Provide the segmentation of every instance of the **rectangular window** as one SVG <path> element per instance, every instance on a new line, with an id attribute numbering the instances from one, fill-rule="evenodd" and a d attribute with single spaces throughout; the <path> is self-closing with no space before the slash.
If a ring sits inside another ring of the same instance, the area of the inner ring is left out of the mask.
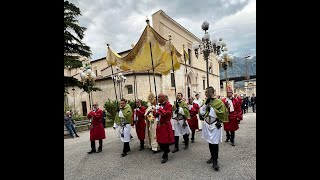
<path id="1" fill-rule="evenodd" d="M 203 78 L 203 90 L 205 90 L 205 80 Z"/>
<path id="2" fill-rule="evenodd" d="M 87 106 L 86 101 L 82 101 L 82 112 L 83 116 L 87 116 Z"/>
<path id="3" fill-rule="evenodd" d="M 191 67 L 191 57 L 192 53 L 191 55 L 191 49 L 188 49 L 189 60 L 189 64 Z"/>
<path id="4" fill-rule="evenodd" d="M 133 86 L 131 85 L 127 85 L 128 93 L 129 94 L 133 94 Z"/>
<path id="5" fill-rule="evenodd" d="M 174 80 L 174 75 L 175 74 L 171 73 L 171 87 L 175 87 L 175 80 L 174 82 L 175 78 Z"/>

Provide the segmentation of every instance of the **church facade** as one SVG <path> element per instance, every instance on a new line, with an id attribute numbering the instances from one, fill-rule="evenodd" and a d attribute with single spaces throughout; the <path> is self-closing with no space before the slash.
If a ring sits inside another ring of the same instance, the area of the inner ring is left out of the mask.
<path id="1" fill-rule="evenodd" d="M 176 93 L 181 92 L 186 99 L 190 96 L 194 97 L 198 93 L 200 94 L 200 98 L 204 99 L 205 95 L 206 81 L 206 63 L 201 53 L 197 59 L 192 48 L 192 43 L 196 41 L 201 44 L 201 40 L 186 29 L 166 14 L 161 9 L 152 15 L 152 27 L 163 37 L 167 39 L 169 34 L 171 34 L 172 39 L 171 41 L 178 51 L 182 54 L 183 43 L 185 45 L 185 49 L 189 56 L 185 63 L 181 63 L 180 69 L 174 72 L 174 77 L 172 72 L 167 75 L 155 74 L 156 90 L 158 95 L 161 92 L 167 95 L 171 104 L 175 100 L 174 79 L 176 83 Z M 125 72 L 115 68 L 114 65 L 112 68 L 107 64 L 106 57 L 90 61 L 92 71 L 97 75 L 95 86 L 103 90 L 101 91 L 92 92 L 91 96 L 92 102 L 98 102 L 101 109 L 108 99 L 112 100 L 116 99 L 114 84 L 111 77 L 112 69 L 114 73 L 122 73 L 127 79 L 121 83 L 116 83 L 117 99 L 121 96 L 127 100 L 138 98 L 146 101 L 151 89 L 151 91 L 155 94 L 154 77 L 151 70 L 150 72 L 137 73 L 130 71 Z M 79 113 L 85 115 L 90 111 L 90 104 L 88 94 L 82 90 L 76 87 L 69 87 L 68 90 L 69 94 L 66 94 L 65 99 L 65 103 L 76 110 Z M 213 53 L 211 53 L 209 59 L 209 84 L 214 87 L 217 95 L 220 95 L 220 82 L 219 65 Z M 65 69 L 64 74 L 70 76 L 80 79 L 79 72 L 80 69 Z M 124 56 L 129 53 L 130 49 L 117 54 Z M 134 81 L 136 81 L 137 87 L 137 93 L 134 95 Z"/>

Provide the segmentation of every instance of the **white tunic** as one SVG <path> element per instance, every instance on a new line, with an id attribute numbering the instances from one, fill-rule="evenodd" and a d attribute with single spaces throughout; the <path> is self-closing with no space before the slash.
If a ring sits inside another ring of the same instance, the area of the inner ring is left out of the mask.
<path id="1" fill-rule="evenodd" d="M 122 142 L 130 142 L 131 136 L 130 132 L 131 130 L 131 124 L 127 124 L 122 127 L 123 126 L 118 126 L 115 122 L 113 127 L 116 128 L 118 128 L 119 133 L 118 137 L 120 137 Z M 124 118 L 122 111 L 120 109 L 119 114 L 119 118 Z M 123 135 L 123 136 L 120 135 L 124 134 Z"/>
<path id="2" fill-rule="evenodd" d="M 209 122 L 208 117 L 206 117 L 204 122 L 203 120 L 202 135 L 201 137 L 209 143 L 212 144 L 219 144 L 221 141 L 222 143 L 222 127 L 219 129 L 215 126 L 216 122 L 215 122 L 211 124 L 206 123 Z M 211 117 L 211 121 L 214 121 L 216 118 L 217 117 L 213 108 L 211 106 L 210 109 L 209 116 Z M 203 105 L 200 109 L 200 115 L 204 115 L 206 111 L 207 105 Z"/>
<path id="3" fill-rule="evenodd" d="M 178 136 L 188 134 L 192 133 L 191 132 L 190 128 L 187 121 L 186 122 L 187 126 L 183 127 L 182 126 L 184 122 L 184 120 L 172 120 L 174 121 L 173 125 L 174 123 L 174 136 Z"/>
<path id="4" fill-rule="evenodd" d="M 119 126 L 119 135 L 121 139 L 122 142 L 130 142 L 131 136 L 130 137 L 131 125 L 129 124 L 127 124 L 123 127 Z M 123 133 L 124 137 L 121 137 L 121 133 Z"/>
<path id="5" fill-rule="evenodd" d="M 192 133 L 191 132 L 191 131 L 187 121 L 182 119 L 183 120 L 179 120 L 173 119 L 174 132 L 174 136 L 178 136 L 188 134 Z M 184 112 L 182 108 L 180 106 L 179 109 L 179 114 L 185 115 L 184 114 Z M 176 118 L 177 116 L 177 115 L 174 111 L 173 118 Z M 187 126 L 183 127 L 182 124 L 183 126 L 184 121 L 186 122 Z"/>
<path id="6" fill-rule="evenodd" d="M 198 101 L 196 98 L 193 102 L 193 103 L 197 103 L 199 106 L 200 108 L 202 106 L 203 102 L 199 97 Z M 201 129 L 202 129 L 203 125 L 203 120 L 200 120 L 199 114 L 197 115 L 199 120 L 198 123 L 198 128 Z"/>

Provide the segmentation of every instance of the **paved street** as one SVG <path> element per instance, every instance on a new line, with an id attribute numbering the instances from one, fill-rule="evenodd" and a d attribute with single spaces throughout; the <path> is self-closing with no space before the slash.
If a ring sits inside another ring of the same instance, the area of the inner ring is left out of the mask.
<path id="1" fill-rule="evenodd" d="M 103 142 L 103 152 L 89 155 L 86 152 L 90 150 L 89 131 L 79 133 L 79 138 L 71 139 L 73 138 L 64 139 L 64 180 L 101 180 L 112 179 L 116 180 L 131 179 L 169 179 L 174 178 L 177 180 L 193 179 L 230 180 L 247 180 L 256 179 L 256 113 L 252 113 L 252 107 L 249 113 L 244 114 L 244 118 L 235 134 L 235 146 L 231 146 L 230 143 L 222 142 L 219 146 L 219 160 L 220 169 L 218 172 L 213 170 L 212 165 L 205 163 L 210 157 L 208 143 L 201 138 L 201 132 L 196 132 L 195 139 L 195 143 L 190 143 L 188 150 L 183 150 L 182 137 L 180 139 L 179 152 L 175 153 L 169 153 L 169 161 L 161 165 L 162 153 L 153 154 L 151 150 L 146 149 L 139 152 L 139 141 L 136 135 L 135 129 L 131 130 L 133 137 L 134 137 L 130 143 L 131 151 L 124 157 L 119 156 L 122 152 L 123 144 L 118 137 L 117 131 L 110 128 L 105 128 L 107 137 Z M 174 145 L 170 145 L 170 150 L 174 150 Z M 223 140 L 225 140 L 225 131 L 223 134 Z M 98 140 L 96 144 L 98 147 Z"/>

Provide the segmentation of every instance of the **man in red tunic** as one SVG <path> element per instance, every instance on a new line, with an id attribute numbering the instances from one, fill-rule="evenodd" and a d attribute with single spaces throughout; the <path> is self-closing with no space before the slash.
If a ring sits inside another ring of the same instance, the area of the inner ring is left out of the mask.
<path id="1" fill-rule="evenodd" d="M 93 104 L 93 110 L 89 112 L 89 113 L 87 116 L 89 120 L 91 120 L 90 132 L 91 150 L 88 154 L 93 154 L 91 153 L 97 152 L 98 153 L 102 151 L 102 139 L 105 139 L 106 137 L 104 128 L 102 123 L 103 113 L 101 109 L 99 107 L 98 109 L 98 104 L 97 102 Z M 98 151 L 96 151 L 95 140 L 99 140 L 99 144 Z"/>
<path id="2" fill-rule="evenodd" d="M 160 148 L 164 153 L 162 157 L 164 159 L 160 162 L 165 164 L 168 160 L 168 153 L 170 152 L 169 145 L 174 142 L 174 137 L 170 120 L 172 116 L 172 105 L 167 101 L 166 100 L 165 96 L 162 92 L 158 95 L 158 99 L 159 105 L 156 106 L 156 121 L 158 122 L 156 130 L 156 134 L 158 145 L 159 143 Z"/>
<path id="3" fill-rule="evenodd" d="M 196 128 L 197 129 L 199 129 L 198 126 L 198 120 L 197 115 L 199 112 L 200 107 L 199 106 L 197 103 L 193 103 L 193 100 L 195 100 L 191 97 L 189 97 L 189 101 L 188 106 L 190 114 L 190 116 L 191 118 L 187 120 L 190 128 L 192 132 L 191 143 L 194 143 L 194 137 Z"/>
<path id="4" fill-rule="evenodd" d="M 232 146 L 235 146 L 234 141 L 235 135 L 235 131 L 239 129 L 238 122 L 239 119 L 240 121 L 242 111 L 241 108 L 241 106 L 239 102 L 236 98 L 233 97 L 233 91 L 230 89 L 228 89 L 227 92 L 227 98 L 223 98 L 222 100 L 225 104 L 228 110 L 229 114 L 228 116 L 229 122 L 225 123 L 223 123 L 227 138 L 226 141 L 227 142 L 230 140 Z M 231 136 L 230 134 L 231 132 Z"/>
<path id="5" fill-rule="evenodd" d="M 237 99 L 241 109 L 240 116 L 238 120 L 239 125 L 240 123 L 240 121 L 243 120 L 243 116 L 242 105 L 242 98 L 238 95 L 235 93 L 234 94 L 234 98 L 236 98 Z"/>
<path id="6" fill-rule="evenodd" d="M 145 119 L 144 120 L 145 116 L 144 116 L 146 109 L 147 108 L 141 105 L 141 100 L 139 99 L 137 100 L 136 101 L 136 108 L 135 108 L 133 113 L 132 114 L 132 118 L 134 125 L 135 123 L 136 131 L 137 135 L 139 140 L 140 140 L 140 147 L 139 151 L 143 150 L 144 148 L 145 130 L 146 126 Z"/>

